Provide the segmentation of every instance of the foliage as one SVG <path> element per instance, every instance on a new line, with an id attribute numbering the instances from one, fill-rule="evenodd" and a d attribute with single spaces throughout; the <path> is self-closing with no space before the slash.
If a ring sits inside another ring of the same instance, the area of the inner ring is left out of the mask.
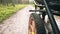
<path id="1" fill-rule="evenodd" d="M 29 0 L 0 0 L 0 4 L 7 5 L 8 6 L 11 2 L 12 4 L 12 5 L 24 3 L 25 5 L 25 3 L 29 3 Z"/>
<path id="2" fill-rule="evenodd" d="M 14 13 L 15 13 L 20 9 L 21 9 L 27 5 L 21 4 L 19 5 L 15 5 L 15 7 L 11 6 L 4 6 L 0 5 L 0 22 L 1 22 L 10 16 Z"/>

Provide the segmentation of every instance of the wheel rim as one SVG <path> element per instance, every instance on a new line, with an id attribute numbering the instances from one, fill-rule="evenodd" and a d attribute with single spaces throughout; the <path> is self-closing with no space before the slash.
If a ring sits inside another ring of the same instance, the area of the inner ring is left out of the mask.
<path id="1" fill-rule="evenodd" d="M 31 18 L 30 16 L 29 21 L 29 27 L 28 31 L 29 29 L 29 34 L 36 34 L 36 31 L 35 22 L 32 16 Z"/>

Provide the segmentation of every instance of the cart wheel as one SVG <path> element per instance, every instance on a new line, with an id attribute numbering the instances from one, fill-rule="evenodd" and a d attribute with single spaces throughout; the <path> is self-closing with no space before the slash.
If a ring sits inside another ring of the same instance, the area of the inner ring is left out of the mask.
<path id="1" fill-rule="evenodd" d="M 33 13 L 30 15 L 29 22 L 28 34 L 46 34 L 45 28 L 44 25 L 44 21 L 40 18 L 38 14 Z"/>

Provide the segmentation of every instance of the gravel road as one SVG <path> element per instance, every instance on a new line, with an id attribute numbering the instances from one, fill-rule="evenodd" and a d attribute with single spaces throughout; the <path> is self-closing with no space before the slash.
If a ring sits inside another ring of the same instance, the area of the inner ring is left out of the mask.
<path id="1" fill-rule="evenodd" d="M 0 24 L 0 34 L 28 34 L 28 27 L 29 15 L 30 15 L 29 10 L 34 9 L 31 5 L 29 5 L 27 6 L 21 10 L 17 12 L 17 13 L 13 15 L 8 19 L 3 22 L 3 24 Z"/>

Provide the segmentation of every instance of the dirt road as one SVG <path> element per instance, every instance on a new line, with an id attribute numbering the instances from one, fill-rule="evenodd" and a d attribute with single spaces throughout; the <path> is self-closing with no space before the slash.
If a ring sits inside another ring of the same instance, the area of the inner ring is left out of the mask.
<path id="1" fill-rule="evenodd" d="M 0 34 L 28 34 L 28 24 L 29 14 L 30 16 L 29 10 L 33 9 L 34 8 L 30 5 L 29 5 L 23 9 L 19 11 L 8 19 L 3 22 L 5 24 L 0 24 Z"/>

